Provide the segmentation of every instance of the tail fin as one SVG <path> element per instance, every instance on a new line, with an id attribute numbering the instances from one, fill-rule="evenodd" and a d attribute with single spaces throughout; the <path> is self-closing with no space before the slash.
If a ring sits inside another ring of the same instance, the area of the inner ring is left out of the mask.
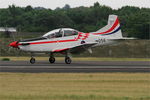
<path id="1" fill-rule="evenodd" d="M 120 26 L 119 20 L 117 15 L 109 15 L 108 22 L 108 24 L 104 27 L 93 33 L 93 34 L 98 35 L 107 36 L 109 38 L 119 39 L 122 38 L 122 34 Z"/>

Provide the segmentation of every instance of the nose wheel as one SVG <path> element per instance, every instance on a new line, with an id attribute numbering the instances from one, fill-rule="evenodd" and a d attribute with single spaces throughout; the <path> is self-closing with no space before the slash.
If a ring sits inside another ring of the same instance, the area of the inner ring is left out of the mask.
<path id="1" fill-rule="evenodd" d="M 30 63 L 33 64 L 35 63 L 35 58 L 32 57 L 30 60 Z"/>
<path id="2" fill-rule="evenodd" d="M 65 60 L 66 65 L 67 64 L 71 64 L 72 61 L 70 57 L 66 57 Z"/>

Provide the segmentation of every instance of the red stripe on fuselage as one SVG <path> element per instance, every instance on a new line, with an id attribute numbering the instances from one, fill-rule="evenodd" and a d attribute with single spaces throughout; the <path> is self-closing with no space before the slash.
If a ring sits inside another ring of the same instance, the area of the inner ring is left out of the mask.
<path id="1" fill-rule="evenodd" d="M 115 28 L 119 23 L 119 22 L 118 18 L 117 18 L 113 26 L 108 30 L 104 32 L 98 33 L 92 33 L 95 35 L 99 34 L 103 34 L 108 33 L 115 29 Z"/>
<path id="2" fill-rule="evenodd" d="M 51 43 L 64 42 L 68 42 L 77 41 L 75 39 L 71 39 L 69 40 L 64 40 L 52 41 L 39 42 L 34 42 L 29 44 L 42 44 Z"/>
<path id="3" fill-rule="evenodd" d="M 77 39 L 71 39 L 69 40 L 62 40 L 54 41 L 50 41 L 38 42 L 34 42 L 30 43 L 30 45 L 35 44 L 43 44 L 52 43 L 65 42 L 70 42 L 77 41 Z M 17 44 L 20 45 L 22 45 L 22 43 Z"/>

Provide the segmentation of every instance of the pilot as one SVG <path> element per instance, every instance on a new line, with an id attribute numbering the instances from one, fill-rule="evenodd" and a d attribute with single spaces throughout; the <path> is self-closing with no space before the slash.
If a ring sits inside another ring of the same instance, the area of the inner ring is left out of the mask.
<path id="1" fill-rule="evenodd" d="M 72 31 L 73 35 L 77 35 L 77 33 L 74 29 L 74 31 Z"/>
<path id="2" fill-rule="evenodd" d="M 62 34 L 63 32 L 60 28 L 59 32 L 56 32 L 55 35 L 57 37 L 62 37 Z"/>

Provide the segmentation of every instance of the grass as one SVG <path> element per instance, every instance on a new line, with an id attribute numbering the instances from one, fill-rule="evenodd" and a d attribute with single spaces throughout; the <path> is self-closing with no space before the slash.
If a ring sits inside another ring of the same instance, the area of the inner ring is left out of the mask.
<path id="1" fill-rule="evenodd" d="M 10 61 L 10 59 L 8 58 L 2 58 L 2 61 Z"/>
<path id="2" fill-rule="evenodd" d="M 0 73 L 0 100 L 150 100 L 150 74 L 148 73 Z"/>
<path id="3" fill-rule="evenodd" d="M 100 57 L 73 57 L 72 59 L 75 61 L 150 61 L 150 58 L 112 58 L 102 57 L 104 58 Z M 12 57 L 6 56 L 8 57 L 0 57 L 0 61 L 1 60 L 4 58 L 8 58 L 12 61 L 26 61 L 30 60 L 30 57 Z M 48 57 L 34 57 L 38 60 L 43 60 L 47 61 L 48 59 Z M 64 57 L 56 57 L 56 60 L 60 61 L 64 60 Z"/>

